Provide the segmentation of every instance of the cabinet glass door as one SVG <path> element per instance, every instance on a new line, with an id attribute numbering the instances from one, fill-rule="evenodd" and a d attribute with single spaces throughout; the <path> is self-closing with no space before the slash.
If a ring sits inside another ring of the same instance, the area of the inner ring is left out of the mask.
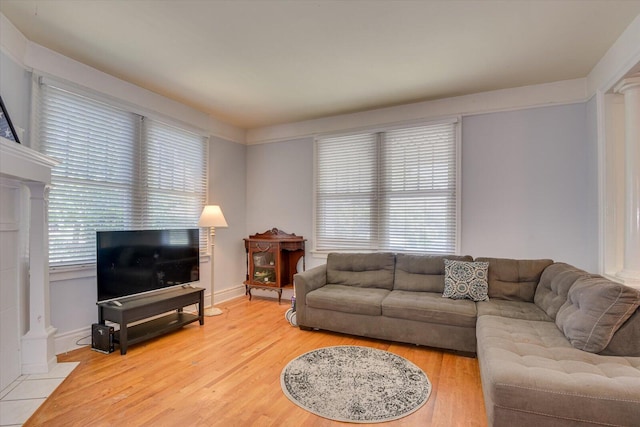
<path id="1" fill-rule="evenodd" d="M 276 279 L 275 260 L 273 252 L 253 252 L 253 264 L 254 268 L 253 275 L 253 281 L 260 283 L 275 283 Z"/>

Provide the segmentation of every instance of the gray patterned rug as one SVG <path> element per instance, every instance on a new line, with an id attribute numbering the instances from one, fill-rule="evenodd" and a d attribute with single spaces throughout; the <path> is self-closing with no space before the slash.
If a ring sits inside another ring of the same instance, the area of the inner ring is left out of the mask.
<path id="1" fill-rule="evenodd" d="M 337 346 L 318 349 L 304 354 L 293 360 L 283 369 L 281 376 L 281 384 L 284 394 L 297 405 L 319 416 L 338 421 L 358 423 L 384 422 L 401 418 L 416 411 L 428 400 L 431 390 L 431 385 L 425 373 L 410 361 L 392 353 L 367 347 L 355 346 Z"/>

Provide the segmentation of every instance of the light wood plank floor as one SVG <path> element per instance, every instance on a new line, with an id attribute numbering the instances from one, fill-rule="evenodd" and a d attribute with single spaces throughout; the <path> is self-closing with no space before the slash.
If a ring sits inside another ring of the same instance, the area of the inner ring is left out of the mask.
<path id="1" fill-rule="evenodd" d="M 206 318 L 205 325 L 191 324 L 178 331 L 150 341 L 131 346 L 123 357 L 117 351 L 108 355 L 92 351 L 88 347 L 57 356 L 60 362 L 79 361 L 80 365 L 75 370 L 28 421 L 26 426 L 152 426 L 326 426 L 344 424 L 330 421 L 309 413 L 290 402 L 280 389 L 280 373 L 284 366 L 294 357 L 316 348 L 335 345 L 363 345 L 393 352 L 410 360 L 426 372 L 433 386 L 429 401 L 416 412 L 402 419 L 385 424 L 395 426 L 487 426 L 477 359 L 423 347 L 367 339 L 319 331 L 302 331 L 289 325 L 283 316 L 290 304 L 283 302 L 280 306 L 273 300 L 240 298 L 218 306 L 225 311 L 219 316 Z"/>

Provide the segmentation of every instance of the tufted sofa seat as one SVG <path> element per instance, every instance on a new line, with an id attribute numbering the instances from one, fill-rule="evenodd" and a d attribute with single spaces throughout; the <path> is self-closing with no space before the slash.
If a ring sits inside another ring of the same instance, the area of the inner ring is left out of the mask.
<path id="1" fill-rule="evenodd" d="M 477 329 L 479 340 L 478 351 L 487 416 L 492 425 L 509 426 L 523 425 L 550 426 L 583 425 L 610 425 L 625 426 L 640 425 L 640 357 L 605 356 L 582 351 L 573 347 L 553 322 L 503 318 L 498 316 L 486 315 L 478 318 Z"/>

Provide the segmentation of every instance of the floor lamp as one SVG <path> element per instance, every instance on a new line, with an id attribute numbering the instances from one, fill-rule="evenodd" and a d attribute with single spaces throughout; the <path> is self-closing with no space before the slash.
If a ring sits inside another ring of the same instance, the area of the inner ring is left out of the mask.
<path id="1" fill-rule="evenodd" d="M 210 235 L 211 253 L 210 257 L 211 269 L 211 307 L 205 310 L 205 316 L 213 316 L 222 314 L 222 310 L 214 307 L 214 249 L 215 227 L 227 227 L 228 225 L 221 210 L 220 206 L 216 205 L 208 205 L 204 207 L 197 225 L 201 227 L 210 227 Z"/>

